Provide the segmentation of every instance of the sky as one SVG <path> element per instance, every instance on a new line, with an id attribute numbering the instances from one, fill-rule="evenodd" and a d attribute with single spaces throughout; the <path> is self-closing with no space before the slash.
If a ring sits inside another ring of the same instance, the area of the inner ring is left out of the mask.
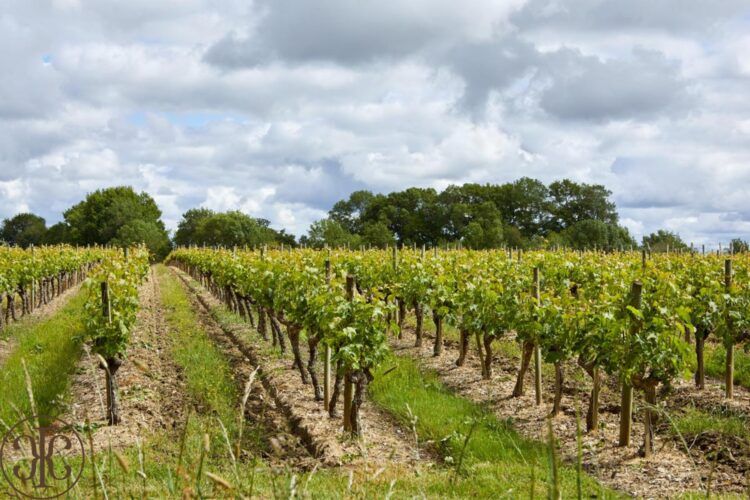
<path id="1" fill-rule="evenodd" d="M 503 183 L 527 176 L 549 182 L 563 178 L 605 185 L 613 194 L 622 222 L 637 238 L 661 228 L 678 232 L 686 241 L 711 245 L 737 237 L 750 240 L 750 4 L 749 0 L 474 0 L 468 3 L 448 0 L 3 0 L 0 16 L 0 219 L 31 210 L 52 223 L 61 220 L 61 212 L 97 188 L 125 184 L 150 193 L 161 207 L 167 226 L 174 230 L 183 212 L 198 205 L 218 210 L 238 209 L 300 236 L 338 200 L 361 188 L 384 193 L 413 186 L 441 188 L 466 182 Z"/>

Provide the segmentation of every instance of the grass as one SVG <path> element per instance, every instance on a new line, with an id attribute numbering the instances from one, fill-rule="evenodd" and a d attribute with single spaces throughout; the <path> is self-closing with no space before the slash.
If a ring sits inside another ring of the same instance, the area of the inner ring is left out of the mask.
<path id="1" fill-rule="evenodd" d="M 87 294 L 82 289 L 68 303 L 52 316 L 47 318 L 38 318 L 11 325 L 5 333 L 17 340 L 15 347 L 6 359 L 0 372 L 0 419 L 8 425 L 20 420 L 19 412 L 25 416 L 32 415 L 24 370 L 24 362 L 30 378 L 38 415 L 55 416 L 59 412 L 63 396 L 68 385 L 70 375 L 74 373 L 81 353 L 81 343 L 84 335 L 83 306 Z"/>
<path id="2" fill-rule="evenodd" d="M 706 374 L 710 376 L 723 379 L 725 372 L 725 368 L 726 350 L 721 343 L 706 344 L 705 363 Z M 745 351 L 742 347 L 735 347 L 734 354 L 734 383 L 750 389 L 750 353 Z"/>
<path id="3" fill-rule="evenodd" d="M 233 486 L 232 496 L 257 496 L 265 498 L 375 498 L 395 497 L 464 498 L 471 496 L 490 498 L 528 496 L 519 486 L 530 487 L 530 483 L 513 480 L 513 473 L 532 472 L 531 468 L 519 468 L 516 459 L 512 463 L 499 460 L 478 461 L 475 445 L 469 447 L 471 456 L 467 463 L 472 476 L 456 475 L 454 468 L 449 466 L 406 468 L 397 464 L 387 467 L 375 477 L 375 471 L 364 467 L 352 470 L 341 468 L 302 472 L 296 471 L 275 460 L 272 465 L 261 459 L 260 449 L 247 442 L 242 460 L 234 460 L 219 428 L 216 416 L 237 410 L 237 393 L 228 376 L 228 365 L 199 326 L 198 320 L 181 284 L 163 268 L 156 268 L 171 333 L 175 339 L 175 359 L 182 365 L 190 395 L 205 402 L 190 418 L 184 434 L 181 429 L 157 434 L 139 449 L 134 447 L 124 451 L 125 468 L 107 452 L 95 457 L 96 471 L 89 464 L 72 497 L 87 498 L 94 496 L 95 481 L 100 497 L 105 488 L 109 497 L 174 497 L 188 493 L 197 496 L 229 496 L 228 492 L 207 477 L 206 471 L 220 476 Z M 536 484 L 537 496 L 545 496 L 543 480 L 544 446 L 533 445 L 538 453 L 534 473 L 539 478 Z M 221 309 L 214 311 L 219 321 L 237 323 L 239 318 Z M 461 421 L 476 417 L 475 408 L 470 404 L 464 408 L 467 413 L 454 415 Z M 178 351 L 184 348 L 197 351 L 201 354 L 183 358 Z M 178 467 L 178 457 L 184 435 L 183 467 Z M 204 453 L 204 436 L 208 436 L 210 452 Z M 477 433 L 483 440 L 487 423 Z M 212 386 L 226 388 L 213 391 Z M 492 446 L 484 446 L 489 454 Z M 520 446 L 527 446 L 519 440 Z"/>
<path id="4" fill-rule="evenodd" d="M 159 431 L 141 446 L 134 446 L 122 451 L 123 461 L 116 460 L 111 452 L 100 453 L 87 462 L 83 477 L 69 498 L 102 498 L 105 491 L 109 498 L 240 497 L 283 498 L 513 498 L 546 497 L 549 471 L 549 448 L 543 444 L 522 438 L 505 422 L 500 421 L 479 405 L 451 394 L 432 373 L 421 373 L 415 362 L 405 358 L 390 358 L 384 365 L 385 370 L 396 365 L 396 370 L 386 375 L 379 372 L 371 387 L 371 399 L 408 425 L 415 415 L 419 439 L 434 441 L 442 460 L 435 466 L 425 462 L 412 468 L 394 464 L 377 473 L 369 467 L 319 469 L 299 471 L 278 460 L 268 461 L 262 454 L 264 449 L 250 441 L 242 445 L 245 451 L 241 460 L 235 460 L 223 437 L 217 417 L 228 426 L 238 411 L 238 389 L 232 379 L 228 362 L 201 328 L 196 314 L 181 283 L 162 266 L 156 270 L 170 333 L 175 338 L 173 356 L 182 369 L 190 396 L 197 402 L 196 409 L 178 429 Z M 576 497 L 576 470 L 569 466 L 559 468 L 562 498 Z M 582 474 L 581 481 L 583 494 L 601 497 L 620 497 L 624 496 L 602 488 L 589 476 Z M 216 308 L 213 313 L 220 322 L 237 323 L 242 320 L 221 308 Z M 205 473 L 217 474 L 232 486 L 229 492 Z M 178 464 L 183 441 L 184 449 L 180 468 Z M 208 451 L 204 448 L 207 435 Z"/>
<path id="5" fill-rule="evenodd" d="M 714 411 L 708 412 L 694 408 L 688 408 L 680 415 L 673 419 L 675 428 L 681 435 L 687 439 L 691 439 L 706 432 L 714 432 L 727 436 L 740 437 L 750 442 L 750 421 L 745 414 L 722 413 L 721 408 L 716 408 Z"/>
<path id="6" fill-rule="evenodd" d="M 240 398 L 239 390 L 234 381 L 229 363 L 202 328 L 189 300 L 177 278 L 172 275 L 164 266 L 158 266 L 155 271 L 160 282 L 161 299 L 172 339 L 172 358 L 182 368 L 188 391 L 199 406 L 203 407 L 206 414 L 212 414 L 221 419 L 228 428 L 233 427 L 236 419 L 236 405 Z"/>
<path id="7" fill-rule="evenodd" d="M 392 357 L 384 366 L 396 369 L 384 376 L 376 375 L 370 393 L 373 400 L 408 425 L 416 416 L 416 430 L 422 440 L 436 443 L 444 463 L 456 473 L 466 477 L 453 484 L 458 496 L 488 498 L 504 493 L 510 496 L 528 496 L 533 487 L 539 496 L 545 496 L 550 475 L 549 458 L 549 446 L 523 438 L 507 422 L 501 421 L 483 407 L 449 392 L 434 373 L 420 371 L 415 361 L 402 357 Z M 575 468 L 563 465 L 560 469 L 560 485 L 565 498 L 574 497 L 577 492 L 577 476 Z M 581 476 L 584 496 L 597 495 L 601 497 L 618 497 L 617 493 L 605 489 L 587 474 Z M 461 462 L 463 470 L 458 471 Z"/>

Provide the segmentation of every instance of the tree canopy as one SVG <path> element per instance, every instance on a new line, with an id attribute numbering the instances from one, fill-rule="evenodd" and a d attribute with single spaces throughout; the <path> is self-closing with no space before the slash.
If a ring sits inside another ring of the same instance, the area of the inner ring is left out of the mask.
<path id="1" fill-rule="evenodd" d="M 333 223 L 346 232 L 350 241 L 357 235 L 361 244 L 384 246 L 392 243 L 435 246 L 457 241 L 470 248 L 482 249 L 506 245 L 520 247 L 536 245 L 541 241 L 550 240 L 571 246 L 592 245 L 617 247 L 634 244 L 627 230 L 619 226 L 615 204 L 608 197 L 612 194 L 604 186 L 578 183 L 568 180 L 556 181 L 547 186 L 536 179 L 522 178 L 514 182 L 500 185 L 476 184 L 451 185 L 441 192 L 431 188 L 412 188 L 388 194 L 377 194 L 367 191 L 355 191 L 347 199 L 337 202 L 329 212 L 327 222 L 319 221 L 312 226 L 308 238 L 319 244 L 337 245 L 334 239 L 321 239 L 321 229 Z M 587 239 L 584 231 L 593 231 L 592 238 Z"/>
<path id="2" fill-rule="evenodd" d="M 32 245 L 38 245 L 44 242 L 44 238 L 46 233 L 46 223 L 45 219 L 37 215 L 30 213 L 20 213 L 10 218 L 4 220 L 0 229 L 0 239 L 10 245 L 14 245 L 26 248 Z"/>
<path id="3" fill-rule="evenodd" d="M 169 237 L 161 218 L 161 211 L 152 197 L 145 192 L 137 193 L 130 186 L 121 186 L 98 190 L 88 194 L 85 199 L 64 212 L 65 222 L 69 228 L 69 242 L 82 245 L 103 244 L 122 244 L 145 243 L 153 255 L 158 258 L 165 256 L 170 247 Z"/>
<path id="4" fill-rule="evenodd" d="M 680 250 L 684 250 L 688 249 L 688 245 L 682 240 L 678 234 L 665 230 L 660 230 L 642 238 L 643 246 L 648 248 L 654 252 L 659 252 Z"/>
<path id="5" fill-rule="evenodd" d="M 284 231 L 277 231 L 269 227 L 269 220 L 254 218 L 239 211 L 231 211 L 223 213 L 204 208 L 190 209 L 183 214 L 174 238 L 175 244 L 182 246 L 194 245 L 223 246 L 227 247 L 240 246 L 257 246 L 265 244 L 281 243 L 292 246 L 296 243 L 294 237 Z"/>

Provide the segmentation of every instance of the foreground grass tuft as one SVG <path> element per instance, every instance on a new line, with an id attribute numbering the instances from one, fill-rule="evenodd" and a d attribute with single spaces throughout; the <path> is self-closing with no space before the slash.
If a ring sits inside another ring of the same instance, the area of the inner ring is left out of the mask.
<path id="1" fill-rule="evenodd" d="M 31 415 L 31 405 L 28 394 L 24 369 L 24 361 L 28 371 L 38 414 L 54 417 L 59 413 L 62 399 L 69 382 L 69 377 L 74 373 L 81 354 L 81 343 L 84 335 L 83 306 L 86 296 L 86 291 L 79 291 L 65 306 L 49 318 L 35 319 L 10 326 L 5 334 L 17 339 L 17 344 L 0 368 L 0 419 L 7 424 L 11 425 L 22 418 L 19 411 L 24 418 Z M 4 426 L 0 422 L 0 429 L 4 430 Z"/>
<path id="2" fill-rule="evenodd" d="M 722 344 L 712 344 L 706 346 L 706 351 L 705 368 L 707 375 L 723 380 L 725 373 L 726 350 Z M 734 383 L 750 389 L 750 353 L 746 352 L 741 346 L 735 347 L 734 354 L 735 359 L 734 372 Z"/>
<path id="3" fill-rule="evenodd" d="M 396 367 L 389 374 L 377 373 L 371 388 L 371 396 L 374 401 L 392 413 L 408 426 L 414 424 L 420 440 L 436 443 L 446 466 L 453 469 L 454 476 L 462 477 L 452 485 L 460 496 L 476 496 L 487 499 L 494 496 L 529 497 L 533 489 L 536 496 L 545 496 L 552 470 L 549 466 L 550 448 L 538 442 L 525 439 L 515 432 L 510 424 L 499 420 L 487 410 L 469 400 L 451 394 L 440 382 L 436 374 L 421 371 L 414 360 L 394 356 L 385 364 L 386 369 Z M 559 484 L 566 499 L 577 495 L 577 474 L 573 467 L 564 466 L 559 469 Z M 615 497 L 616 493 L 604 489 L 588 475 L 581 475 L 584 496 Z"/>
<path id="4" fill-rule="evenodd" d="M 201 327 L 191 302 L 176 277 L 163 266 L 158 266 L 155 272 L 160 282 L 161 299 L 172 340 L 172 355 L 175 362 L 183 371 L 188 391 L 206 415 L 213 415 L 221 419 L 225 426 L 229 429 L 233 428 L 236 418 L 236 405 L 239 400 L 239 391 L 232 377 L 231 369 L 226 359 Z"/>

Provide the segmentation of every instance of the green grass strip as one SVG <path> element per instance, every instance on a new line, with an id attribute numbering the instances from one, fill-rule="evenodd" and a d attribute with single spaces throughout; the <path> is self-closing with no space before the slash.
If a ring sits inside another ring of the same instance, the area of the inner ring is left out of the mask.
<path id="1" fill-rule="evenodd" d="M 232 376 L 232 372 L 227 360 L 202 328 L 192 304 L 178 279 L 165 266 L 161 265 L 155 269 L 160 283 L 161 300 L 164 306 L 166 319 L 173 337 L 172 355 L 175 362 L 183 369 L 188 391 L 202 409 L 207 410 L 202 412 L 220 418 L 226 427 L 231 430 L 235 426 L 239 393 Z"/>
<path id="2" fill-rule="evenodd" d="M 86 292 L 82 289 L 69 302 L 51 317 L 35 319 L 10 326 L 7 334 L 17 340 L 17 344 L 0 368 L 0 419 L 7 424 L 11 425 L 21 419 L 17 409 L 26 417 L 32 415 L 23 365 L 25 361 L 30 378 L 38 414 L 55 417 L 59 412 L 61 398 L 67 387 L 70 375 L 74 373 L 81 354 L 81 344 L 84 333 L 83 308 Z"/>
<path id="3" fill-rule="evenodd" d="M 689 408 L 682 414 L 673 419 L 675 424 L 676 430 L 688 440 L 707 432 L 713 432 L 721 434 L 725 436 L 738 437 L 750 441 L 750 420 L 743 414 L 739 412 L 733 415 L 729 412 L 723 415 L 718 407 L 714 412 L 708 412 L 694 408 Z"/>
<path id="4" fill-rule="evenodd" d="M 705 370 L 708 375 L 723 380 L 725 374 L 726 350 L 723 345 L 719 344 L 706 346 Z M 734 350 L 734 383 L 750 389 L 750 353 L 746 352 L 741 346 L 736 346 Z"/>
<path id="5" fill-rule="evenodd" d="M 526 497 L 535 489 L 537 496 L 546 496 L 552 468 L 549 464 L 549 448 L 541 443 L 524 438 L 514 431 L 511 424 L 498 419 L 486 409 L 464 398 L 452 394 L 439 380 L 435 373 L 420 370 L 415 361 L 404 357 L 393 357 L 383 364 L 386 369 L 396 366 L 389 374 L 377 373 L 369 390 L 372 400 L 393 414 L 406 425 L 415 425 L 419 440 L 437 443 L 441 455 L 448 466 L 454 468 L 457 474 L 471 478 L 459 482 L 462 495 L 486 497 L 491 491 Z M 562 466 L 559 470 L 560 484 L 564 498 L 576 497 L 577 475 L 574 467 Z M 594 495 L 614 497 L 618 494 L 603 489 L 595 479 L 585 474 L 581 478 L 585 496 Z"/>

